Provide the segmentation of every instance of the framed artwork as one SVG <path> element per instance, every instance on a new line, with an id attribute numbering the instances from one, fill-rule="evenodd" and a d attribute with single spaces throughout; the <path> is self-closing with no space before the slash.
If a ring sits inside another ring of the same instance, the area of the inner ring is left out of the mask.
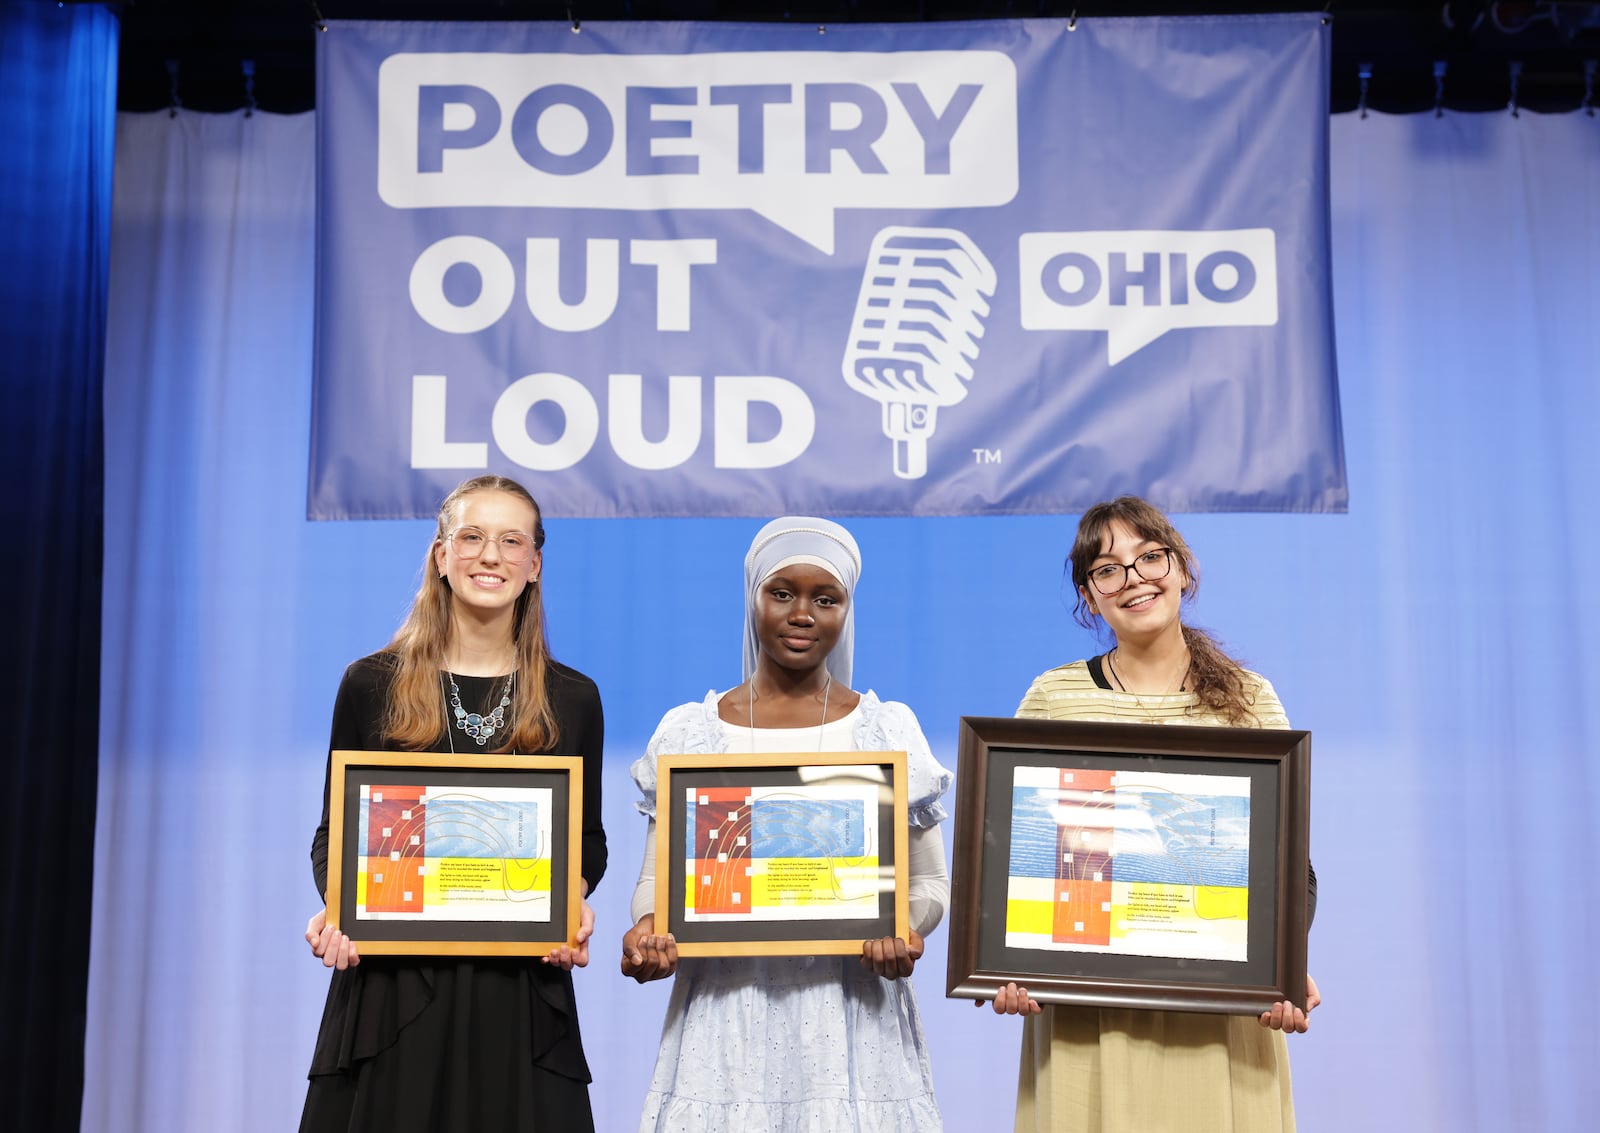
<path id="1" fill-rule="evenodd" d="M 960 723 L 948 996 L 989 999 L 1011 981 L 1045 1003 L 1255 1014 L 1284 999 L 1305 1006 L 1310 733 L 1303 731 L 966 717 Z"/>
<path id="2" fill-rule="evenodd" d="M 797 754 L 662 755 L 657 761 L 656 931 L 673 933 L 680 956 L 857 954 L 866 939 L 908 935 L 906 752 L 801 753 Z"/>
<path id="3" fill-rule="evenodd" d="M 581 761 L 578 757 L 339 751 L 332 752 L 328 881 L 328 922 L 352 937 L 363 955 L 545 955 L 564 944 L 574 946 L 580 918 L 582 797 Z"/>

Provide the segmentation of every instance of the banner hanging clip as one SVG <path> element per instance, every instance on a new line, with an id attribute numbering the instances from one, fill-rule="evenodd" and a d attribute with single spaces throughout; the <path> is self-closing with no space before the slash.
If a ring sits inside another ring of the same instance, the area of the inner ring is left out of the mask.
<path id="1" fill-rule="evenodd" d="M 1447 68 L 1447 62 L 1443 60 L 1436 60 L 1433 65 L 1433 73 L 1435 84 L 1434 117 L 1439 118 L 1443 117 L 1444 84 Z"/>
<path id="2" fill-rule="evenodd" d="M 169 58 L 164 61 L 169 80 L 169 118 L 176 118 L 179 111 L 182 107 L 182 103 L 178 90 L 180 63 L 176 58 Z"/>
<path id="3" fill-rule="evenodd" d="M 255 62 L 249 59 L 241 60 L 241 69 L 244 80 L 245 100 L 245 118 L 253 117 L 257 105 L 254 93 Z"/>
<path id="4" fill-rule="evenodd" d="M 1519 60 L 1510 60 L 1509 65 L 1509 81 L 1510 93 L 1508 107 L 1513 118 L 1519 118 L 1520 114 L 1518 101 L 1520 81 L 1523 69 L 1523 62 Z"/>
<path id="5" fill-rule="evenodd" d="M 1596 113 L 1594 102 L 1594 86 L 1597 69 L 1600 69 L 1600 61 L 1589 59 L 1584 61 L 1584 97 L 1580 108 L 1590 117 L 1594 117 Z"/>
<path id="6" fill-rule="evenodd" d="M 1373 71 L 1373 65 L 1370 61 L 1358 65 L 1359 91 L 1358 111 L 1360 119 L 1366 119 L 1368 115 L 1368 109 L 1367 105 L 1369 86 Z"/>

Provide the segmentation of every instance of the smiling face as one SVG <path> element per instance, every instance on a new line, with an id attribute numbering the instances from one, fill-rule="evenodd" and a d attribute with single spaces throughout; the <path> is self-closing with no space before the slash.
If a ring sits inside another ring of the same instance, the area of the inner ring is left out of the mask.
<path id="1" fill-rule="evenodd" d="M 763 662 L 795 672 L 820 668 L 838 641 L 846 620 L 848 594 L 843 584 L 829 572 L 813 564 L 796 563 L 781 568 L 760 584 L 752 619 Z"/>
<path id="2" fill-rule="evenodd" d="M 511 612 L 530 579 L 537 579 L 542 565 L 542 553 L 535 549 L 526 561 L 515 563 L 507 560 L 506 547 L 515 544 L 511 537 L 503 545 L 500 539 L 518 534 L 524 546 L 531 549 L 538 516 L 527 501 L 511 493 L 495 490 L 471 492 L 459 498 L 445 539 L 435 541 L 434 560 L 439 572 L 445 575 L 455 600 L 469 610 L 485 615 Z M 467 528 L 475 528 L 488 538 L 483 539 L 447 538 Z M 462 556 L 473 544 L 482 548 L 474 559 Z"/>
<path id="3" fill-rule="evenodd" d="M 1132 571 L 1122 572 L 1120 567 L 1134 563 L 1151 573 L 1156 573 L 1157 559 L 1142 560 L 1141 557 L 1161 550 L 1167 545 L 1141 535 L 1123 519 L 1110 520 L 1102 537 L 1099 553 L 1089 566 L 1090 575 L 1099 567 L 1114 564 L 1119 568 L 1112 580 L 1126 573 L 1126 581 L 1116 593 L 1105 595 L 1098 592 L 1093 585 L 1079 587 L 1080 598 L 1089 611 L 1102 616 L 1119 643 L 1135 641 L 1145 644 L 1153 643 L 1164 634 L 1181 632 L 1180 606 L 1188 580 L 1180 555 L 1161 556 L 1170 560 L 1170 569 L 1165 577 L 1151 581 Z"/>

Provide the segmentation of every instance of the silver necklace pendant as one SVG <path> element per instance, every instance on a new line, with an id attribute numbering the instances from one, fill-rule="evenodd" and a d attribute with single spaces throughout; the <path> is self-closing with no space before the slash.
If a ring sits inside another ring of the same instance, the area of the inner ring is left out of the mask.
<path id="1" fill-rule="evenodd" d="M 482 747 L 504 726 L 505 713 L 511 702 L 512 682 L 515 674 L 514 670 L 507 678 L 499 701 L 490 713 L 470 713 L 464 709 L 460 699 L 460 691 L 452 674 L 448 674 L 450 693 L 450 703 L 455 719 L 455 726 Z"/>

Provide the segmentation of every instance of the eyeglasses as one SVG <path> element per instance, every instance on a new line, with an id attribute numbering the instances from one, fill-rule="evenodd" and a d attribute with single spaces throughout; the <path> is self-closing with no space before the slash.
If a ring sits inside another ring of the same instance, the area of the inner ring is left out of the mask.
<path id="1" fill-rule="evenodd" d="M 1088 573 L 1088 577 L 1095 590 L 1102 596 L 1110 596 L 1118 593 L 1130 583 L 1130 573 L 1146 581 L 1156 581 L 1170 574 L 1172 549 L 1167 547 L 1161 547 L 1141 554 L 1130 564 L 1110 563 L 1093 568 Z"/>
<path id="2" fill-rule="evenodd" d="M 479 527 L 461 527 L 450 534 L 445 539 L 460 559 L 473 560 L 480 557 L 489 543 L 493 542 L 498 546 L 500 557 L 509 564 L 518 565 L 528 562 L 537 548 L 533 537 L 523 532 L 513 530 L 492 538 Z"/>

